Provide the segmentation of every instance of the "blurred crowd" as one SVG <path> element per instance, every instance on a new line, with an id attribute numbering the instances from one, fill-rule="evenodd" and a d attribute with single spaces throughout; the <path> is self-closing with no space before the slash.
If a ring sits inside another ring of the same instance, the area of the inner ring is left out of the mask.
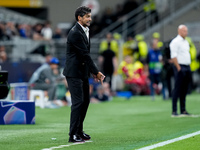
<path id="1" fill-rule="evenodd" d="M 149 43 L 145 41 L 144 36 L 139 34 L 134 37 L 129 35 L 124 42 L 122 47 L 123 59 L 124 60 L 120 61 L 119 52 L 120 47 L 119 38 L 116 38 L 115 34 L 107 33 L 106 38 L 101 41 L 99 48 L 99 56 L 98 63 L 102 72 L 106 75 L 105 82 L 109 83 L 109 86 L 111 90 L 111 95 L 116 95 L 116 91 L 131 91 L 132 95 L 151 95 L 153 101 L 156 95 L 161 94 L 165 100 L 166 99 L 171 98 L 172 94 L 173 71 L 170 56 L 169 41 L 164 43 L 160 39 L 160 33 L 154 32 L 151 39 Z M 198 52 L 191 38 L 188 37 L 186 38 L 190 45 L 191 63 L 191 70 L 194 75 L 200 75 L 200 61 Z M 190 88 L 188 92 L 190 93 L 199 86 L 199 82 L 191 81 Z"/>
<path id="2" fill-rule="evenodd" d="M 59 39 L 64 37 L 64 36 L 61 29 L 56 27 L 54 31 L 51 26 L 51 22 L 49 21 L 44 22 L 46 23 L 38 23 L 34 25 L 26 24 L 16 24 L 12 22 L 0 22 L 0 40 L 3 41 L 11 40 L 15 37 L 17 36 L 23 38 L 27 39 L 40 40 L 44 40 Z"/>
<path id="3" fill-rule="evenodd" d="M 2 41 L 9 40 L 17 36 L 24 38 L 27 38 L 35 40 L 46 40 L 57 39 L 62 38 L 67 36 L 67 30 L 64 34 L 61 29 L 57 27 L 53 29 L 52 30 L 51 21 L 46 20 L 48 21 L 42 23 L 38 23 L 34 25 L 24 23 L 20 24 L 11 22 L 0 22 L 0 40 Z M 156 4 L 155 0 L 125 0 L 125 2 L 121 4 L 117 4 L 114 9 L 110 8 L 111 7 L 106 7 L 102 14 L 100 15 L 93 16 L 92 21 L 90 28 L 90 36 L 92 37 L 103 29 L 105 28 L 114 22 L 119 19 L 122 19 L 123 16 L 136 9 L 142 4 L 146 2 L 148 2 L 144 7 L 144 12 L 156 13 L 157 22 L 158 20 L 158 15 L 156 9 Z"/>
<path id="4" fill-rule="evenodd" d="M 91 102 L 95 103 L 108 101 L 112 100 L 112 96 L 117 96 L 119 91 L 129 91 L 133 95 L 151 95 L 153 101 L 156 94 L 162 94 L 164 100 L 172 97 L 172 92 L 173 72 L 170 60 L 169 41 L 164 43 L 160 39 L 160 33 L 156 32 L 152 34 L 150 42 L 145 41 L 144 36 L 140 34 L 134 35 L 130 35 L 125 39 L 121 39 L 121 35 L 117 33 L 107 33 L 100 43 L 99 48 L 98 65 L 101 71 L 106 77 L 103 85 L 94 82 L 94 80 L 90 77 L 90 88 Z M 65 78 L 62 75 L 62 69 L 59 60 L 49 53 L 45 53 L 45 58 L 46 62 L 39 67 L 33 74 L 29 82 L 31 90 L 44 90 L 47 98 L 52 102 L 50 107 L 55 107 L 59 105 L 71 105 L 70 96 Z M 63 32 L 60 28 L 55 28 L 53 31 L 50 20 L 43 23 L 39 23 L 34 25 L 24 24 L 15 24 L 12 22 L 0 22 L 0 41 L 7 41 L 11 40 L 17 36 L 26 39 L 45 41 L 60 39 L 67 37 L 67 32 Z M 157 14 L 154 0 L 145 0 L 141 1 L 133 0 L 126 0 L 124 4 L 118 4 L 113 12 L 112 8 L 106 8 L 102 15 L 98 17 L 94 16 L 90 29 L 90 35 L 91 37 L 123 16 L 136 8 L 143 3 L 148 1 L 149 3 L 144 6 L 144 11 Z M 191 69 L 193 73 L 200 73 L 200 57 L 197 52 L 196 48 L 191 38 L 187 37 L 187 39 L 190 44 L 190 51 L 192 63 L 191 64 Z M 0 49 L 0 63 L 7 62 L 7 57 L 5 47 L 1 44 Z M 196 88 L 200 83 L 191 80 L 190 92 Z M 155 14 L 155 21 L 159 20 L 158 16 Z M 120 41 L 124 41 L 121 46 Z M 63 101 L 56 101 L 59 99 Z"/>
<path id="5" fill-rule="evenodd" d="M 124 17 L 126 17 L 127 14 L 137 9 L 137 8 L 145 3 L 146 3 L 143 8 L 144 17 L 146 17 L 147 14 L 153 14 L 153 16 L 151 19 L 150 25 L 152 25 L 157 22 L 158 22 L 159 18 L 159 16 L 156 5 L 158 5 L 159 2 L 155 0 L 125 0 L 124 3 L 117 4 L 114 8 L 106 7 L 105 10 L 104 9 L 101 15 L 99 15 L 93 16 L 92 21 L 90 27 L 90 36 L 92 37 L 116 21 L 122 21 Z M 135 16 L 132 17 L 136 17 L 137 13 Z M 145 28 L 144 26 L 143 28 Z"/>

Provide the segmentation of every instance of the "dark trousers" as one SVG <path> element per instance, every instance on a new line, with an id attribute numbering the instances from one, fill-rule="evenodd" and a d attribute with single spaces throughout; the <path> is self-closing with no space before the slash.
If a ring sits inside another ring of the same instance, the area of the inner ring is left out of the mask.
<path id="1" fill-rule="evenodd" d="M 88 79 L 72 78 L 70 78 L 66 77 L 69 89 L 71 96 L 72 105 L 71 106 L 71 113 L 70 124 L 70 128 L 69 135 L 79 134 L 79 133 L 83 131 L 83 124 L 86 114 L 90 102 L 89 91 L 89 84 Z"/>
<path id="2" fill-rule="evenodd" d="M 161 75 L 159 74 L 150 74 L 150 79 L 151 83 L 150 84 L 151 96 L 154 96 L 155 94 L 154 90 L 155 92 L 155 90 L 153 86 L 153 84 L 157 84 L 158 85 L 161 81 Z"/>
<path id="3" fill-rule="evenodd" d="M 173 93 L 172 104 L 172 110 L 173 112 L 177 112 L 177 103 L 179 97 L 180 100 L 180 111 L 181 113 L 185 111 L 186 110 L 185 106 L 186 102 L 186 97 L 190 81 L 191 81 L 191 73 L 190 66 L 183 65 L 179 65 L 181 66 L 181 70 L 178 72 L 175 66 L 173 66 L 175 78 L 175 85 L 172 95 Z"/>

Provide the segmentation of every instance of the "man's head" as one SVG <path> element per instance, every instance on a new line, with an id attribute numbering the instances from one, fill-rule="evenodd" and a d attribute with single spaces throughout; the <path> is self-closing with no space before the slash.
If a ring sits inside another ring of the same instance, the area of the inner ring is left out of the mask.
<path id="1" fill-rule="evenodd" d="M 53 57 L 50 61 L 50 66 L 52 70 L 57 69 L 58 69 L 59 64 L 59 60 L 57 58 Z"/>
<path id="2" fill-rule="evenodd" d="M 111 34 L 110 32 L 106 34 L 106 37 L 107 41 L 111 41 L 112 39 L 112 32 Z"/>
<path id="3" fill-rule="evenodd" d="M 131 56 L 127 55 L 126 55 L 124 59 L 126 63 L 130 64 L 133 63 L 133 60 Z"/>
<path id="4" fill-rule="evenodd" d="M 184 25 L 179 25 L 178 28 L 178 33 L 181 37 L 185 38 L 187 36 L 188 32 L 188 30 L 186 26 Z"/>
<path id="5" fill-rule="evenodd" d="M 91 9 L 90 8 L 85 6 L 82 6 L 78 8 L 77 9 L 75 13 L 75 17 L 78 22 L 83 26 L 85 27 L 89 27 L 92 20 L 91 17 Z"/>
<path id="6" fill-rule="evenodd" d="M 151 42 L 151 46 L 153 50 L 158 50 L 159 49 L 158 46 L 158 39 L 153 39 Z"/>

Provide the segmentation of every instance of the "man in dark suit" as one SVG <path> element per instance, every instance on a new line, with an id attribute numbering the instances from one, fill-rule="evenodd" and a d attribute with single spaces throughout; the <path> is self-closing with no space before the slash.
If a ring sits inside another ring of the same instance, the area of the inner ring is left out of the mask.
<path id="1" fill-rule="evenodd" d="M 76 9 L 75 16 L 77 22 L 73 28 L 70 31 L 67 38 L 66 64 L 63 73 L 67 80 L 68 85 L 71 95 L 72 102 L 70 123 L 69 142 L 77 143 L 78 142 L 85 142 L 85 140 L 90 140 L 91 137 L 87 134 L 83 132 L 83 124 L 89 104 L 90 100 L 89 89 L 89 83 L 88 78 L 91 73 L 95 80 L 103 82 L 105 77 L 97 68 L 90 56 L 90 49 L 89 28 L 91 20 L 91 9 L 84 6 L 82 6 Z"/>

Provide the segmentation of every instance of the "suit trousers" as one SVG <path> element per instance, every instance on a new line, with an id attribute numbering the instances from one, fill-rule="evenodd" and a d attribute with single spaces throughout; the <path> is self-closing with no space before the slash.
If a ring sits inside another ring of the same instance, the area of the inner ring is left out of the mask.
<path id="1" fill-rule="evenodd" d="M 88 78 L 84 79 L 76 78 L 72 78 L 66 77 L 69 89 L 71 96 L 72 106 L 71 104 L 71 109 L 70 126 L 69 136 L 76 134 L 78 134 L 83 131 L 83 124 L 87 111 L 90 102 L 89 87 L 89 83 Z"/>
<path id="2" fill-rule="evenodd" d="M 173 93 L 172 102 L 172 110 L 173 112 L 177 112 L 177 103 L 179 97 L 180 100 L 180 112 L 182 113 L 187 109 L 185 108 L 186 102 L 186 97 L 188 90 L 189 84 L 191 80 L 191 73 L 190 66 L 184 65 L 179 65 L 181 66 L 181 70 L 178 72 L 175 66 L 173 66 L 175 78 L 175 85 L 172 95 Z"/>

